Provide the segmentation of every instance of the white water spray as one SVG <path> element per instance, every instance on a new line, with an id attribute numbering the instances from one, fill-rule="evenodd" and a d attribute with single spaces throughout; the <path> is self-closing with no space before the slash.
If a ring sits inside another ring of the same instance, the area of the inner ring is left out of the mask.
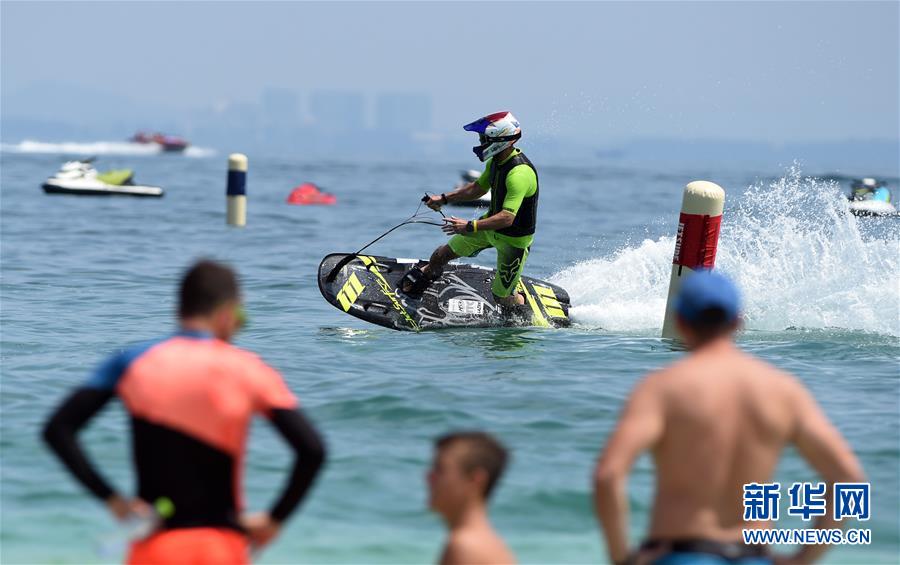
<path id="1" fill-rule="evenodd" d="M 769 184 L 752 185 L 737 201 L 727 202 L 715 267 L 736 280 L 743 295 L 745 326 L 750 330 L 780 331 L 788 328 L 861 330 L 900 337 L 900 218 L 857 218 L 849 213 L 846 199 L 836 182 L 804 177 L 793 167 L 785 176 Z M 573 306 L 570 312 L 575 323 L 616 331 L 658 331 L 662 324 L 674 243 L 672 235 L 616 251 L 611 257 L 594 259 L 576 264 L 555 275 L 552 280 L 569 291 Z M 878 222 L 872 229 L 861 230 L 860 222 Z"/>
<path id="2" fill-rule="evenodd" d="M 2 144 L 2 151 L 14 153 L 35 154 L 103 155 L 156 155 L 162 153 L 162 149 L 156 144 L 143 144 L 120 141 L 72 142 L 53 143 L 30 140 L 26 140 L 16 144 Z M 189 146 L 183 154 L 189 157 L 209 157 L 215 155 L 215 151 L 208 148 Z"/>

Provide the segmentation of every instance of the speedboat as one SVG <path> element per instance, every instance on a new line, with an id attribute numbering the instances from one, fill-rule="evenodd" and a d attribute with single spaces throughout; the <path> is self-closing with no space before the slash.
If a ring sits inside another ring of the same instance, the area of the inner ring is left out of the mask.
<path id="1" fill-rule="evenodd" d="M 491 200 L 489 192 L 475 200 L 470 201 L 456 202 L 451 203 L 452 206 L 473 207 L 489 207 Z M 456 190 L 469 183 L 474 182 L 481 176 L 481 172 L 474 170 L 461 171 L 461 182 L 457 183 L 453 190 Z"/>
<path id="2" fill-rule="evenodd" d="M 134 172 L 129 169 L 122 169 L 99 172 L 92 166 L 93 158 L 83 161 L 71 161 L 64 163 L 56 175 L 46 180 L 42 185 L 42 189 L 49 194 L 98 195 L 103 196 L 118 195 L 142 197 L 161 197 L 165 194 L 161 187 L 137 185 L 133 183 Z"/>
<path id="3" fill-rule="evenodd" d="M 157 144 L 163 152 L 183 152 L 190 144 L 187 140 L 178 136 L 165 135 L 161 133 L 155 133 L 137 132 L 129 141 L 140 144 Z"/>
<path id="4" fill-rule="evenodd" d="M 898 215 L 897 207 L 891 202 L 891 193 L 884 182 L 869 177 L 861 179 L 854 180 L 851 186 L 851 193 L 848 197 L 850 201 L 849 206 L 851 213 L 858 216 L 883 216 Z"/>

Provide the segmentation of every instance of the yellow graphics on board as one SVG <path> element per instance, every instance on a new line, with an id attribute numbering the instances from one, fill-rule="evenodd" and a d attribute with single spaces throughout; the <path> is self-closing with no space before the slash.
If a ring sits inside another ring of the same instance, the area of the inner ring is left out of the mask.
<path id="1" fill-rule="evenodd" d="M 552 288 L 546 287 L 540 285 L 534 284 L 533 287 L 545 308 L 547 314 L 553 317 L 558 317 L 565 318 L 566 315 L 559 302 Z"/>
<path id="2" fill-rule="evenodd" d="M 396 293 L 392 290 L 391 286 L 379 270 L 377 262 L 375 258 L 370 256 L 359 256 L 359 258 L 370 272 L 375 275 L 377 283 L 381 289 L 382 293 L 390 300 L 395 310 L 401 314 L 405 320 L 414 331 L 418 331 L 421 329 L 419 326 L 402 305 L 397 298 Z"/>
<path id="3" fill-rule="evenodd" d="M 517 290 L 523 293 L 526 299 L 526 301 L 530 306 L 533 313 L 532 320 L 532 324 L 539 327 L 550 327 L 549 323 L 546 319 L 537 303 L 522 280 L 520 279 L 517 286 Z"/>
<path id="4" fill-rule="evenodd" d="M 355 273 L 351 274 L 351 275 L 338 293 L 337 298 L 345 312 L 349 310 L 351 306 L 357 299 L 364 289 L 364 285 L 360 282 Z"/>

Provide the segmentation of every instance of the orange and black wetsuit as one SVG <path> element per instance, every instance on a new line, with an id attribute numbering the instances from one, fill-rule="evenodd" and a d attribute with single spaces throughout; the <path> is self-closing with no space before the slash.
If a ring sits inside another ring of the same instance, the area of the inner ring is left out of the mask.
<path id="1" fill-rule="evenodd" d="M 256 356 L 204 333 L 183 331 L 168 338 L 129 349 L 108 359 L 83 386 L 74 391 L 53 414 L 44 430 L 45 440 L 79 481 L 100 499 L 106 500 L 115 492 L 94 468 L 77 442 L 77 432 L 116 395 L 121 399 L 130 415 L 133 459 L 136 468 L 138 497 L 153 504 L 163 498 L 172 511 L 165 517 L 158 532 L 132 546 L 129 562 L 248 562 L 247 545 L 238 520 L 242 506 L 241 475 L 246 439 L 253 414 L 265 415 L 297 454 L 290 480 L 269 513 L 275 520 L 284 521 L 304 498 L 324 460 L 324 448 L 318 433 L 297 408 L 297 401 L 278 373 Z"/>

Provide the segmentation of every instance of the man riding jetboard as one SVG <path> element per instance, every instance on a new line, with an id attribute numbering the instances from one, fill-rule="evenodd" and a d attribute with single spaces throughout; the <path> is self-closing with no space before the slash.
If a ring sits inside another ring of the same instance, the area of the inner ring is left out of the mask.
<path id="1" fill-rule="evenodd" d="M 442 231 L 452 236 L 448 242 L 435 250 L 426 266 L 410 268 L 401 282 L 401 291 L 412 296 L 420 295 L 442 272 L 447 263 L 459 257 L 471 257 L 488 248 L 497 249 L 497 273 L 492 282 L 492 291 L 497 303 L 506 306 L 523 305 L 526 298 L 516 290 L 535 234 L 539 188 L 537 170 L 522 151 L 514 146 L 522 134 L 519 122 L 509 111 L 503 111 L 488 115 L 464 126 L 464 130 L 478 133 L 480 144 L 472 149 L 479 160 L 485 163 L 485 169 L 479 178 L 449 193 L 427 196 L 426 204 L 434 210 L 440 210 L 444 204 L 475 200 L 491 191 L 491 202 L 488 212 L 476 220 L 468 221 L 455 217 L 446 218 Z"/>

